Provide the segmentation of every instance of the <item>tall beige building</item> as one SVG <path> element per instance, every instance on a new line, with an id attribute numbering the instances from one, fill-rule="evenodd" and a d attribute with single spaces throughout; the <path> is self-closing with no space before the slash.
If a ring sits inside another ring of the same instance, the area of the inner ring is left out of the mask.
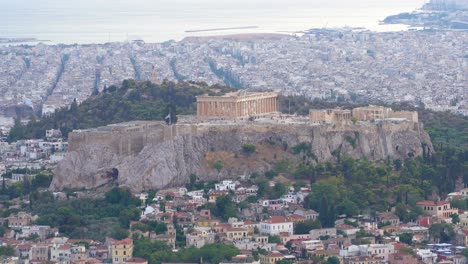
<path id="1" fill-rule="evenodd" d="M 274 92 L 248 92 L 242 89 L 241 91 L 229 93 L 222 96 L 211 96 L 205 95 L 197 97 L 197 116 L 201 117 L 236 118 L 240 118 L 265 114 L 279 112 L 278 93 Z"/>

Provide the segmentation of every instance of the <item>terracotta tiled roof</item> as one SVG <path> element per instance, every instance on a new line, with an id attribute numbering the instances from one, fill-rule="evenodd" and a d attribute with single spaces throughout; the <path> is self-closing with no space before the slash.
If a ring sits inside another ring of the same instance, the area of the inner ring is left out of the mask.
<path id="1" fill-rule="evenodd" d="M 301 220 L 305 220 L 305 217 L 301 216 L 302 215 L 293 214 L 291 215 L 290 216 L 289 214 L 288 219 L 295 221 L 293 220 L 299 220 L 297 221 Z"/>
<path id="2" fill-rule="evenodd" d="M 445 201 L 440 201 L 436 203 L 433 201 L 426 201 L 428 200 L 424 201 L 417 202 L 417 205 L 426 206 L 436 206 L 436 205 L 438 206 L 450 204 L 449 202 Z"/>
<path id="3" fill-rule="evenodd" d="M 274 216 L 264 221 L 266 223 L 272 224 L 277 223 L 284 223 L 289 222 L 282 216 Z"/>
<path id="4" fill-rule="evenodd" d="M 67 244 L 63 245 L 62 245 L 57 249 L 62 250 L 70 250 L 71 248 L 71 246 Z"/>
<path id="5" fill-rule="evenodd" d="M 17 248 L 20 249 L 27 249 L 31 248 L 31 245 L 29 244 L 21 244 L 23 245 L 18 245 Z"/>
<path id="6" fill-rule="evenodd" d="M 114 241 L 110 244 L 114 245 L 118 245 L 131 244 L 133 243 L 132 239 L 128 238 L 125 238 L 125 239 L 117 241 Z"/>
<path id="7" fill-rule="evenodd" d="M 269 252 L 267 256 L 270 257 L 283 257 L 283 255 L 281 253 L 277 252 Z"/>

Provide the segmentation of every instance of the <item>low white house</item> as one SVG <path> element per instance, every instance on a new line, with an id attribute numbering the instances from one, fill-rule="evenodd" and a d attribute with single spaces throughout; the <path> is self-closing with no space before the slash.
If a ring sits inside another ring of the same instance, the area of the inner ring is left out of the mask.
<path id="1" fill-rule="evenodd" d="M 215 184 L 215 190 L 218 191 L 224 191 L 235 190 L 236 186 L 236 182 L 234 182 L 230 180 L 223 180 L 221 183 Z"/>
<path id="2" fill-rule="evenodd" d="M 260 223 L 260 231 L 262 234 L 273 235 L 277 235 L 283 232 L 288 232 L 291 236 L 293 233 L 293 222 L 287 220 L 285 217 L 281 216 L 274 216 Z"/>
<path id="3" fill-rule="evenodd" d="M 388 261 L 389 255 L 395 253 L 394 246 L 395 245 L 389 244 L 371 244 L 367 245 L 353 245 L 349 247 L 346 249 L 340 250 L 340 256 L 345 258 L 350 257 L 362 256 L 363 257 L 370 256 L 374 256 L 383 257 L 384 261 Z"/>

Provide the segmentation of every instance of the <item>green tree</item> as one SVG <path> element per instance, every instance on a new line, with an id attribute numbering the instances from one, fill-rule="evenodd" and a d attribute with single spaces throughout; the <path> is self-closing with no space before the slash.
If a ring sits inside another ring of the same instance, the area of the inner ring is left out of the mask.
<path id="1" fill-rule="evenodd" d="M 313 220 L 306 220 L 308 221 L 300 222 L 294 225 L 294 234 L 308 234 L 310 230 L 315 229 L 320 229 L 321 227 L 321 225 L 319 221 Z"/>
<path id="2" fill-rule="evenodd" d="M 240 148 L 242 148 L 242 152 L 248 155 L 249 155 L 255 152 L 256 150 L 256 146 L 252 144 L 245 144 Z"/>
<path id="3" fill-rule="evenodd" d="M 265 177 L 269 178 L 267 179 L 272 179 L 278 175 L 279 174 L 275 171 L 273 170 L 269 170 L 265 172 Z"/>
<path id="4" fill-rule="evenodd" d="M 223 168 L 224 166 L 222 161 L 221 160 L 217 160 L 214 164 L 213 162 L 213 168 L 217 170 L 218 173 L 220 173 L 220 172 Z"/>
<path id="5" fill-rule="evenodd" d="M 146 259 L 150 259 L 151 254 L 154 252 L 163 251 L 169 251 L 170 249 L 168 245 L 163 242 L 159 241 L 153 241 L 153 242 L 146 238 L 141 238 L 143 239 L 138 239 L 134 241 L 134 249 L 133 256 L 142 258 Z"/>
<path id="6" fill-rule="evenodd" d="M 278 182 L 278 183 L 275 184 L 271 190 L 270 196 L 268 196 L 272 199 L 277 199 L 284 195 L 288 193 L 288 189 L 286 185 Z"/>
<path id="7" fill-rule="evenodd" d="M 235 217 L 237 213 L 237 208 L 236 204 L 232 201 L 232 197 L 229 195 L 222 195 L 216 199 L 216 210 L 217 211 L 213 212 L 216 216 L 220 217 L 225 221 L 226 221 L 231 217 Z"/>
<path id="8" fill-rule="evenodd" d="M 337 205 L 337 212 L 339 215 L 343 214 L 347 216 L 348 217 L 352 217 L 358 215 L 360 210 L 359 211 L 359 207 L 352 201 L 348 199 L 346 199 Z"/>
<path id="9" fill-rule="evenodd" d="M 0 256 L 4 256 L 2 257 L 9 256 L 13 256 L 15 255 L 15 251 L 13 247 L 9 246 L 0 246 Z"/>
<path id="10" fill-rule="evenodd" d="M 450 242 L 455 235 L 453 228 L 450 224 L 442 223 L 444 224 L 434 224 L 429 227 L 429 234 L 433 241 L 440 243 L 445 243 Z"/>
<path id="11" fill-rule="evenodd" d="M 191 174 L 189 177 L 189 182 L 190 180 L 188 187 L 188 188 L 191 192 L 195 187 L 196 182 L 197 178 L 198 177 L 194 174 Z"/>
<path id="12" fill-rule="evenodd" d="M 128 237 L 129 235 L 129 234 L 128 230 L 120 227 L 116 227 L 113 231 L 112 230 L 111 237 L 118 240 L 121 240 Z"/>
<path id="13" fill-rule="evenodd" d="M 412 245 L 413 242 L 412 241 L 413 235 L 410 233 L 403 233 L 399 235 L 399 238 L 400 242 L 404 243 L 408 245 Z"/>
<path id="14" fill-rule="evenodd" d="M 275 243 L 279 244 L 281 243 L 281 239 L 280 237 L 275 235 L 270 235 L 272 236 L 268 236 L 268 242 L 271 243 Z"/>
<path id="15" fill-rule="evenodd" d="M 338 257 L 334 256 L 331 256 L 327 258 L 327 264 L 340 264 L 340 259 L 339 261 Z"/>
<path id="16" fill-rule="evenodd" d="M 320 182 L 312 187 L 312 191 L 307 198 L 306 206 L 319 212 L 319 219 L 323 227 L 333 227 L 336 217 L 336 208 L 339 198 L 339 193 L 336 185 L 330 182 Z"/>
<path id="17" fill-rule="evenodd" d="M 459 223 L 460 221 L 460 219 L 458 214 L 451 214 L 450 216 L 452 219 L 452 223 L 455 224 Z"/>
<path id="18" fill-rule="evenodd" d="M 127 228 L 129 227 L 130 221 L 135 221 L 139 219 L 141 211 L 137 208 L 133 208 L 129 209 L 125 209 L 120 212 L 119 216 L 119 220 L 122 226 L 122 227 Z"/>

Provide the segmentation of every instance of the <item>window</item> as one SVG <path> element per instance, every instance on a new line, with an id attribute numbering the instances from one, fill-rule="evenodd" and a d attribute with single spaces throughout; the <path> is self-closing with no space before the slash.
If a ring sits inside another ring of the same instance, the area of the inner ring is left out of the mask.
<path id="1" fill-rule="evenodd" d="M 114 262 L 118 262 L 118 258 L 113 259 L 116 261 Z"/>
<path id="2" fill-rule="evenodd" d="M 126 255 L 126 251 L 123 251 L 123 255 Z"/>

